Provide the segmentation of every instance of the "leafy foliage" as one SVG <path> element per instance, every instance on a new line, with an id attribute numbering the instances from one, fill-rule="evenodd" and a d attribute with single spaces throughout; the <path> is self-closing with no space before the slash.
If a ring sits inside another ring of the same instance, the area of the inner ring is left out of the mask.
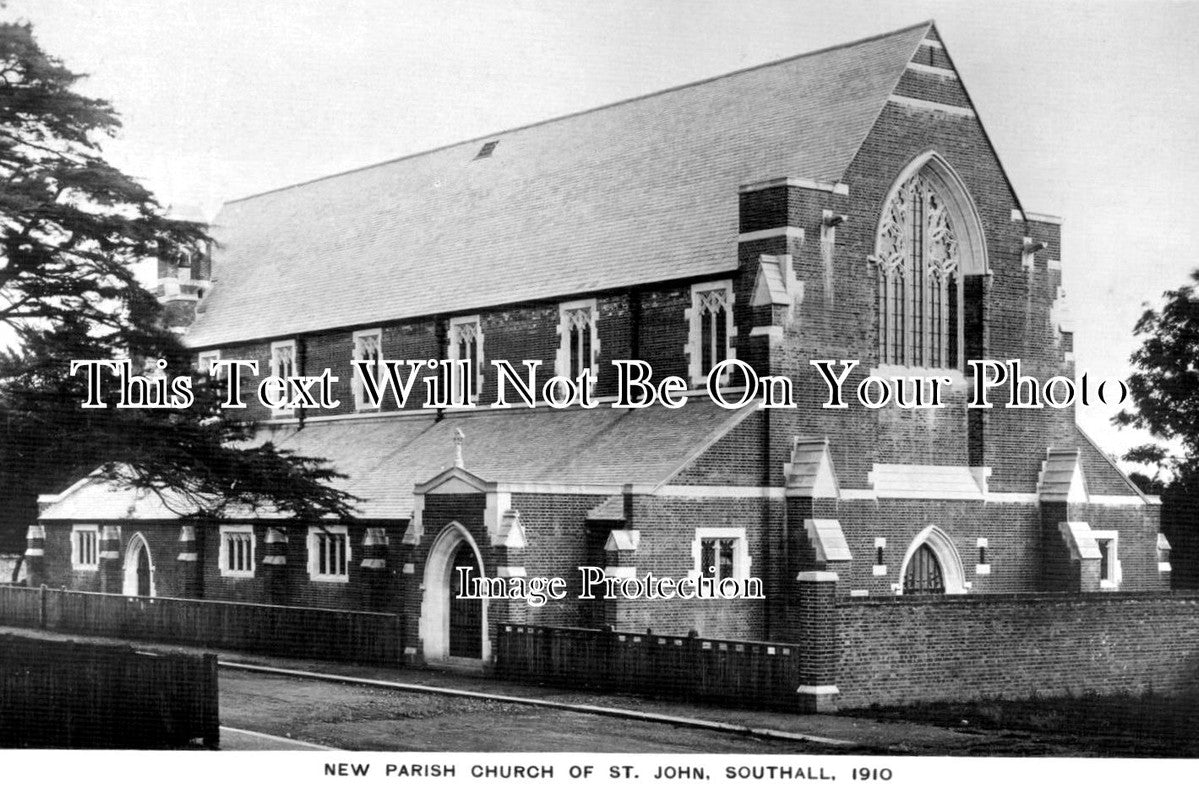
<path id="1" fill-rule="evenodd" d="M 1199 474 L 1199 297 L 1196 287 L 1199 282 L 1199 269 L 1191 275 L 1191 283 L 1165 293 L 1162 308 L 1145 310 L 1133 331 L 1143 339 L 1131 359 L 1135 370 L 1128 383 L 1136 412 L 1122 411 L 1113 418 L 1117 424 L 1145 430 L 1157 438 L 1176 441 L 1181 448 L 1182 458 L 1172 457 L 1164 447 L 1154 444 L 1133 448 L 1126 456 L 1129 460 L 1174 472 L 1177 480 L 1186 485 L 1194 485 Z"/>
<path id="2" fill-rule="evenodd" d="M 9 348 L 0 355 L 0 545 L 17 546 L 26 526 L 37 518 L 36 495 L 60 489 L 99 466 L 112 480 L 160 493 L 191 514 L 210 515 L 265 506 L 296 517 L 352 516 L 354 497 L 329 485 L 338 475 L 326 463 L 252 441 L 254 430 L 219 415 L 216 388 L 199 376 L 192 377 L 198 398 L 187 410 L 81 409 L 83 381 L 68 374 L 71 359 L 122 358 L 161 360 L 170 376 L 190 373 L 190 359 L 175 335 L 165 326 L 157 299 L 136 280 L 132 266 L 152 256 L 172 261 L 208 249 L 205 225 L 170 218 L 147 189 L 106 161 L 100 147 L 121 125 L 110 103 L 78 94 L 72 87 L 82 78 L 40 48 L 29 24 L 0 24 L 0 340 Z"/>
<path id="3" fill-rule="evenodd" d="M 153 331 L 157 308 L 150 293 L 134 279 L 130 266 L 161 251 L 169 256 L 206 238 L 201 224 L 167 219 L 149 191 L 104 160 L 99 145 L 119 128 L 119 120 L 109 103 L 76 94 L 70 87 L 81 78 L 39 48 L 28 25 L 0 24 L 0 317 L 0 325 L 24 341 L 40 327 L 87 322 L 89 335 L 104 337 L 114 346 L 145 345 L 138 338 Z"/>

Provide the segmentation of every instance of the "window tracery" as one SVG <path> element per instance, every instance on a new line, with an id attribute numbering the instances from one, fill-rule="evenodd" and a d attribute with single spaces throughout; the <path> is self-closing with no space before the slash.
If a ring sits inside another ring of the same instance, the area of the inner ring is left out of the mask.
<path id="1" fill-rule="evenodd" d="M 883 214 L 874 262 L 878 270 L 879 333 L 881 363 L 934 368 L 959 368 L 959 327 L 961 315 L 961 269 L 959 239 L 944 197 L 925 173 L 921 172 L 908 179 L 894 192 Z"/>

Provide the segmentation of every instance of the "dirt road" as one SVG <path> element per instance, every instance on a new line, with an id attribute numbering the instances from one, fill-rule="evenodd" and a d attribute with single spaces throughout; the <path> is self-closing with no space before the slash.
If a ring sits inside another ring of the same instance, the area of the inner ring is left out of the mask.
<path id="1" fill-rule="evenodd" d="M 394 691 L 224 670 L 220 679 L 220 712 L 223 725 L 349 750 L 400 751 L 493 751 L 685 753 L 821 753 L 878 752 L 861 748 L 846 748 L 806 743 L 772 741 L 743 736 L 485 700 Z"/>

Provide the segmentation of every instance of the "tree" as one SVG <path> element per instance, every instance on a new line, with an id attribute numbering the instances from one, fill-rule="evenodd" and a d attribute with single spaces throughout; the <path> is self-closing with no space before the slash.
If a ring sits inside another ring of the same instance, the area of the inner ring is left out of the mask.
<path id="1" fill-rule="evenodd" d="M 1133 330 L 1143 339 L 1130 360 L 1135 370 L 1128 382 L 1136 411 L 1122 411 L 1113 418 L 1118 425 L 1139 428 L 1160 439 L 1175 442 L 1179 455 L 1156 443 L 1132 448 L 1124 457 L 1154 470 L 1153 476 L 1133 475 L 1141 489 L 1161 496 L 1161 529 L 1172 546 L 1173 582 L 1174 588 L 1199 588 L 1199 470 L 1199 287 L 1199 269 L 1191 274 L 1191 282 L 1165 293 L 1161 309 L 1146 309 Z"/>
<path id="2" fill-rule="evenodd" d="M 1196 286 L 1199 282 L 1199 269 L 1191 274 L 1191 283 L 1165 293 L 1161 309 L 1148 308 L 1135 325 L 1134 333 L 1143 338 L 1130 360 L 1135 370 L 1127 383 L 1136 408 L 1134 412 L 1122 411 L 1114 417 L 1115 424 L 1145 430 L 1157 439 L 1176 441 L 1182 456 L 1173 456 L 1161 445 L 1146 445 L 1131 449 L 1125 458 L 1173 474 L 1173 482 L 1190 487 L 1199 486 L 1199 297 Z"/>
<path id="3" fill-rule="evenodd" d="M 189 354 L 164 323 L 157 299 L 136 280 L 131 267 L 152 256 L 173 259 L 208 244 L 204 225 L 169 218 L 150 192 L 104 159 L 101 145 L 120 128 L 119 117 L 108 102 L 78 94 L 73 88 L 82 77 L 40 49 L 29 24 L 0 24 L 0 340 L 7 350 L 0 354 L 0 549 L 18 547 L 26 525 L 37 519 L 36 494 L 54 491 L 98 467 L 113 481 L 160 492 L 163 497 L 184 498 L 190 512 L 217 516 L 231 503 L 254 507 L 271 506 L 284 514 L 309 519 L 352 516 L 355 498 L 328 483 L 339 475 L 322 461 L 251 441 L 254 430 L 218 414 L 216 388 L 196 375 L 197 401 L 184 410 L 81 409 L 82 380 L 68 375 L 71 358 L 159 359 L 171 376 L 191 373 Z"/>

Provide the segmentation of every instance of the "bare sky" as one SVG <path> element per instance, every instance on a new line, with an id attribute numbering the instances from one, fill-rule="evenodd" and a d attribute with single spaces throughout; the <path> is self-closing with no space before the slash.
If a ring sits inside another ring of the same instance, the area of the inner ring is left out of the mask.
<path id="1" fill-rule="evenodd" d="M 0 15 L 32 21 L 43 47 L 89 77 L 83 91 L 112 100 L 126 121 L 123 135 L 107 149 L 115 163 L 143 180 L 166 203 L 199 205 L 211 216 L 222 201 L 897 28 L 934 18 L 1026 209 L 1064 216 L 1062 267 L 1075 322 L 1078 369 L 1098 378 L 1126 376 L 1132 328 L 1145 301 L 1154 301 L 1199 266 L 1199 102 L 1194 95 L 1199 84 L 1199 2 L 874 2 L 817 0 L 716 2 L 589 2 L 298 0 L 11 0 Z M 1106 410 L 1080 410 L 1081 423 L 1108 451 L 1121 452 L 1144 437 L 1112 432 Z"/>

